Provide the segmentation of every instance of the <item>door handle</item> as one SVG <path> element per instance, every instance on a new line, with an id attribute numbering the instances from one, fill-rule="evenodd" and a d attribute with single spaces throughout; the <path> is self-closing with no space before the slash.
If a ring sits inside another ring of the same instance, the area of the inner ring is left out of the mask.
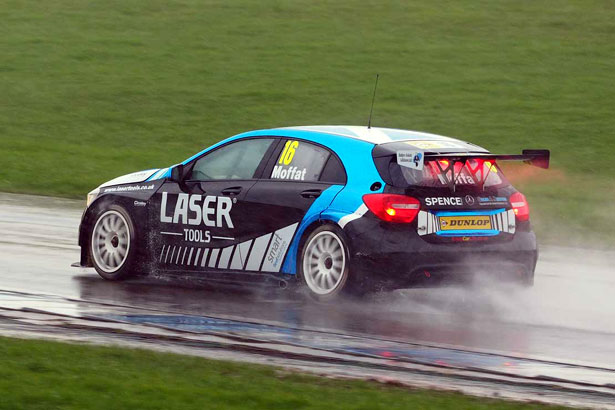
<path id="1" fill-rule="evenodd" d="M 231 195 L 237 195 L 242 191 L 242 187 L 241 186 L 238 186 L 234 187 L 230 187 L 222 190 L 221 193 L 228 196 Z"/>
<path id="2" fill-rule="evenodd" d="M 196 193 L 205 194 L 206 192 L 203 188 L 203 186 L 201 182 L 187 181 L 189 182 L 183 183 L 186 189 L 182 189 L 182 191 L 190 193 Z M 181 184 L 180 187 L 181 189 Z"/>
<path id="3" fill-rule="evenodd" d="M 301 196 L 305 198 L 316 198 L 320 196 L 322 192 L 322 190 L 320 189 L 309 189 L 301 192 Z"/>

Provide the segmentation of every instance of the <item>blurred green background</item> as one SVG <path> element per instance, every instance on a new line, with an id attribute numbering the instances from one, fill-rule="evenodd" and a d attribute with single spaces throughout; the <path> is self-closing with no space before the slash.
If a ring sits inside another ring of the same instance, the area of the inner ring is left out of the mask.
<path id="1" fill-rule="evenodd" d="M 0 190 L 81 198 L 103 181 L 133 171 L 176 163 L 217 140 L 251 129 L 308 124 L 366 124 L 375 73 L 381 74 L 373 125 L 427 131 L 470 140 L 495 152 L 517 153 L 523 148 L 548 148 L 552 150 L 552 171 L 513 169 L 508 174 L 529 197 L 536 229 L 543 240 L 564 243 L 595 243 L 610 246 L 615 242 L 615 140 L 615 2 L 545 0 L 511 1 L 287 1 L 110 1 L 56 0 L 52 2 L 0 0 Z"/>

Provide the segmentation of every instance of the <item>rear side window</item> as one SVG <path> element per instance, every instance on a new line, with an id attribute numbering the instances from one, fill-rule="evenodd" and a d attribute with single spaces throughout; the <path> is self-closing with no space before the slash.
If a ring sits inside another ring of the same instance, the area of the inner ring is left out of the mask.
<path id="1" fill-rule="evenodd" d="M 320 181 L 333 183 L 345 185 L 346 184 L 347 178 L 345 170 L 341 162 L 336 155 L 330 155 L 328 160 L 322 172 L 320 177 Z"/>
<path id="2" fill-rule="evenodd" d="M 298 181 L 319 181 L 321 175 L 330 155 L 329 151 L 324 148 L 318 146 L 304 141 L 293 140 L 286 141 L 270 175 L 270 179 Z"/>

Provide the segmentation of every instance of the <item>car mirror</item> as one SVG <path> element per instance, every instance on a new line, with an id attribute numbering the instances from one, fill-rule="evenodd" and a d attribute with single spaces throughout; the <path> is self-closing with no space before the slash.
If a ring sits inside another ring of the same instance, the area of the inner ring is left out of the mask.
<path id="1" fill-rule="evenodd" d="M 181 183 L 182 183 L 184 175 L 184 165 L 182 164 L 178 164 L 171 169 L 171 173 L 170 180 L 174 182 Z"/>

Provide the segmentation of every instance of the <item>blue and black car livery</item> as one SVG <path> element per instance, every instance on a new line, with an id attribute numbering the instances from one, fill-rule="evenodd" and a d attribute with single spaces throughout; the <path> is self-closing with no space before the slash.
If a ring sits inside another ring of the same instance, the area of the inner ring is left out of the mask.
<path id="1" fill-rule="evenodd" d="M 536 240 L 529 223 L 529 209 L 525 197 L 508 183 L 496 161 L 519 160 L 547 169 L 550 153 L 545 150 L 526 150 L 520 155 L 495 155 L 478 146 L 452 138 L 404 130 L 347 126 L 304 126 L 253 131 L 230 137 L 172 167 L 139 172 L 111 180 L 90 193 L 80 228 L 81 266 L 94 266 L 100 275 L 110 280 L 155 271 L 194 276 L 226 282 L 304 283 L 311 294 L 324 299 L 349 290 L 368 290 L 376 287 L 399 288 L 446 278 L 467 278 L 469 274 L 505 275 L 531 285 L 537 257 Z"/>

